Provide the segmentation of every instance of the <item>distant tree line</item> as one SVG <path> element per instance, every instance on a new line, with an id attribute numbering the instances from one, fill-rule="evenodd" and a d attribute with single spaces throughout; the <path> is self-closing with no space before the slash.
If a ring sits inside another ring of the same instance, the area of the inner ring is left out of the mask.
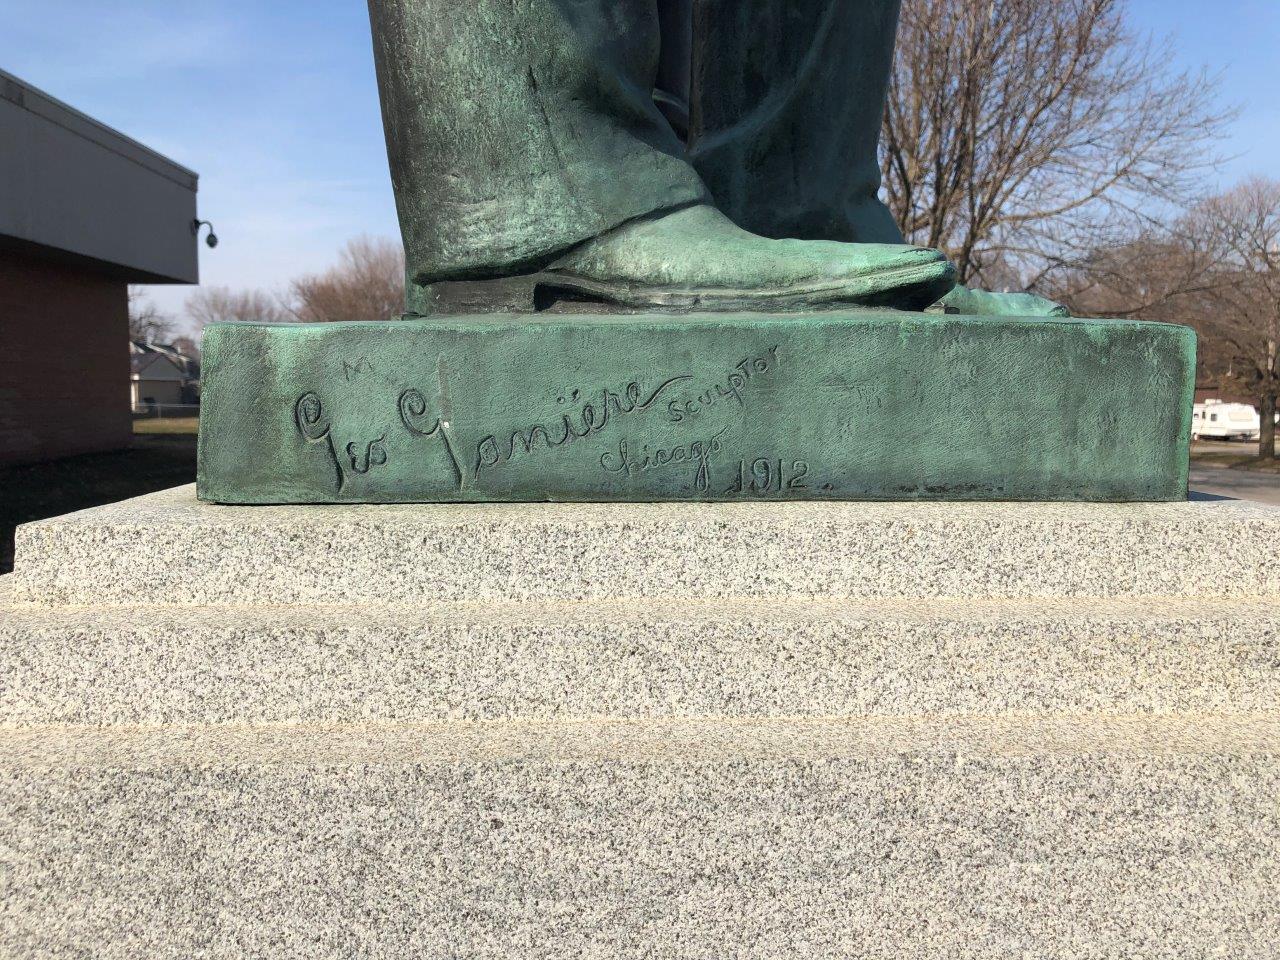
<path id="1" fill-rule="evenodd" d="M 404 259 L 401 245 L 385 238 L 359 237 L 348 242 L 339 253 L 338 263 L 325 272 L 295 278 L 284 292 L 211 286 L 195 290 L 185 302 L 186 327 L 197 337 L 206 324 L 223 321 L 297 322 L 329 322 L 347 320 L 386 320 L 404 313 Z M 130 337 L 153 342 L 186 342 L 178 345 L 195 350 L 195 343 L 191 336 L 176 337 L 180 325 L 176 318 L 161 313 L 138 288 L 130 288 Z"/>
<path id="2" fill-rule="evenodd" d="M 234 290 L 224 287 L 211 287 L 198 290 L 186 301 L 186 313 L 197 329 L 211 322 L 234 320 L 321 322 L 392 319 L 404 312 L 404 259 L 402 247 L 389 239 L 365 237 L 350 240 L 340 251 L 338 263 L 323 273 L 298 277 L 291 282 L 285 294 L 273 294 L 259 290 Z"/>

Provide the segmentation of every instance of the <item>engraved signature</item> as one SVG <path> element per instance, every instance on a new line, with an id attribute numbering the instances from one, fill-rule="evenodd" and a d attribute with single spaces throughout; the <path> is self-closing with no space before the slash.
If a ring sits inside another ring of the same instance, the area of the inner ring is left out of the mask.
<path id="1" fill-rule="evenodd" d="M 425 423 L 428 418 L 428 402 L 420 390 L 409 388 L 402 393 L 397 404 L 401 419 L 405 427 L 413 434 L 426 438 L 440 436 L 451 464 L 455 481 L 460 491 L 463 487 L 463 472 L 452 439 L 448 423 L 443 416 L 437 416 L 429 428 Z"/>
<path id="2" fill-rule="evenodd" d="M 352 470 L 358 474 L 366 474 L 373 468 L 385 465 L 388 460 L 386 450 L 383 445 L 385 441 L 385 435 L 367 443 L 362 451 L 356 442 L 347 443 L 346 450 L 347 456 Z"/>
<path id="3" fill-rule="evenodd" d="M 726 399 L 734 401 L 741 406 L 745 405 L 744 392 L 754 378 L 769 371 L 778 365 L 778 348 L 776 344 L 759 357 L 744 359 L 730 372 L 725 380 L 718 382 L 690 399 L 673 399 L 667 404 L 668 421 L 676 423 L 695 417 L 706 409 Z"/>
<path id="4" fill-rule="evenodd" d="M 708 439 L 693 441 L 682 445 L 650 451 L 650 447 L 646 445 L 638 452 L 632 451 L 626 439 L 619 441 L 617 453 L 607 452 L 600 457 L 600 465 L 607 472 L 613 474 L 624 474 L 629 477 L 656 469 L 675 465 L 696 464 L 695 487 L 700 493 L 709 489 L 711 459 L 722 451 L 721 437 L 728 431 L 727 427 Z"/>
<path id="5" fill-rule="evenodd" d="M 301 436 L 306 440 L 313 443 L 325 443 L 336 474 L 337 488 L 340 493 L 345 483 L 345 475 L 340 463 L 331 432 L 331 423 L 319 396 L 312 391 L 302 395 L 296 402 L 294 412 L 295 424 Z"/>
<path id="6" fill-rule="evenodd" d="M 478 478 L 482 470 L 506 463 L 515 457 L 519 449 L 528 455 L 537 448 L 554 449 L 600 433 L 610 422 L 618 417 L 642 412 L 654 406 L 666 392 L 677 384 L 691 380 L 691 374 L 669 378 L 645 397 L 638 381 L 632 381 L 618 392 L 605 388 L 601 393 L 598 405 L 593 402 L 583 403 L 573 411 L 562 415 L 557 423 L 551 425 L 537 424 L 513 431 L 505 440 L 500 441 L 497 435 L 487 435 L 477 445 L 474 474 Z M 558 398 L 559 403 L 580 404 L 581 392 L 574 391 L 567 397 Z"/>
<path id="7" fill-rule="evenodd" d="M 319 395 L 313 392 L 308 392 L 299 397 L 294 406 L 294 421 L 300 435 L 309 442 L 324 444 L 334 467 L 338 492 L 342 491 L 348 477 L 334 440 L 332 422 Z M 363 443 L 354 441 L 347 443 L 343 449 L 350 471 L 360 475 L 368 474 L 374 468 L 386 465 L 388 461 L 384 435 Z"/>

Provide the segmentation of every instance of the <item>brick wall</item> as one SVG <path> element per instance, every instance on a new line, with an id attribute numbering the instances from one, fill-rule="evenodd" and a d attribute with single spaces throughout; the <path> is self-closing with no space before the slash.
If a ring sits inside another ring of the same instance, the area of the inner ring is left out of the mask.
<path id="1" fill-rule="evenodd" d="M 81 453 L 125 448 L 131 441 L 126 285 L 79 267 L 50 261 L 36 256 L 0 250 L 0 464 L 35 462 Z"/>

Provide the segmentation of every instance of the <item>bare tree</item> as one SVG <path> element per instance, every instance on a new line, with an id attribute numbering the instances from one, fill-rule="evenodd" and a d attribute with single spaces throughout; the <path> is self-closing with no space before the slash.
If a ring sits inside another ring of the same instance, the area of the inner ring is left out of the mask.
<path id="1" fill-rule="evenodd" d="M 1211 388 L 1233 399 L 1248 397 L 1235 374 L 1235 351 L 1213 329 L 1223 307 L 1217 296 L 1219 288 L 1232 280 L 1222 271 L 1212 240 L 1202 235 L 1189 217 L 1183 217 L 1168 230 L 1092 254 L 1079 266 L 1054 274 L 1044 293 L 1065 305 L 1077 316 L 1121 317 L 1192 325 L 1199 333 L 1196 380 L 1198 388 Z"/>
<path id="2" fill-rule="evenodd" d="M 227 287 L 210 287 L 197 290 L 186 300 L 185 309 L 188 317 L 197 331 L 209 323 L 231 321 L 283 322 L 292 319 L 291 313 L 277 298 L 261 290 L 233 290 Z"/>
<path id="3" fill-rule="evenodd" d="M 403 313 L 405 291 L 403 248 L 386 238 L 361 237 L 348 242 L 341 252 L 339 264 L 321 275 L 297 278 L 291 285 L 292 313 L 298 320 L 306 322 L 328 322 L 350 320 L 392 320 Z"/>
<path id="4" fill-rule="evenodd" d="M 1184 216 L 1163 229 L 1154 229 L 1127 242 L 1094 250 L 1045 279 L 1042 292 L 1069 307 L 1075 316 L 1097 316 L 1180 322 L 1189 322 L 1209 312 L 1215 303 L 1213 296 L 1224 281 L 1215 240 L 1206 236 L 1192 218 Z"/>
<path id="5" fill-rule="evenodd" d="M 202 352 L 198 338 L 187 335 L 183 335 L 173 339 L 172 345 L 177 351 L 194 360 L 198 363 L 202 358 Z"/>
<path id="6" fill-rule="evenodd" d="M 1232 375 L 1258 398 L 1261 420 L 1260 457 L 1276 460 L 1276 424 L 1277 400 L 1280 393 L 1280 181 L 1254 177 L 1198 206 L 1190 216 L 1204 236 L 1211 238 L 1217 249 L 1222 279 L 1212 293 L 1218 307 L 1202 320 L 1202 337 L 1216 340 L 1229 348 Z"/>
<path id="7" fill-rule="evenodd" d="M 166 341 L 172 336 L 175 329 L 174 321 L 168 316 L 162 313 L 139 286 L 129 286 L 128 291 L 128 318 L 130 339 L 149 343 Z"/>
<path id="8" fill-rule="evenodd" d="M 1121 225 L 1128 235 L 1138 234 L 1158 218 L 1150 213 L 1186 204 L 1198 185 L 1196 175 L 1212 164 L 1211 149 L 1231 113 L 1212 108 L 1217 82 L 1205 76 L 1167 71 L 1168 48 L 1133 36 L 1126 26 L 1125 0 L 914 0 L 904 5 L 897 64 L 883 130 L 882 164 L 888 203 L 910 242 L 944 249 L 958 266 L 961 282 L 1007 282 L 1011 275 L 1034 289 L 1051 270 L 1080 263 L 1080 255 L 1099 248 Z"/>

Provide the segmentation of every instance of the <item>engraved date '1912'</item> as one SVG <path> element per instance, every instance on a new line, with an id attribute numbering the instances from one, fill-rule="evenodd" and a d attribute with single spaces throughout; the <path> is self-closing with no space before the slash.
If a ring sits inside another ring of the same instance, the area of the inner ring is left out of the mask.
<path id="1" fill-rule="evenodd" d="M 727 495 L 752 496 L 762 497 L 808 489 L 810 466 L 806 460 L 790 460 L 783 458 L 760 457 L 753 459 L 740 459 L 736 465 L 736 476 L 732 484 L 723 492 Z"/>

